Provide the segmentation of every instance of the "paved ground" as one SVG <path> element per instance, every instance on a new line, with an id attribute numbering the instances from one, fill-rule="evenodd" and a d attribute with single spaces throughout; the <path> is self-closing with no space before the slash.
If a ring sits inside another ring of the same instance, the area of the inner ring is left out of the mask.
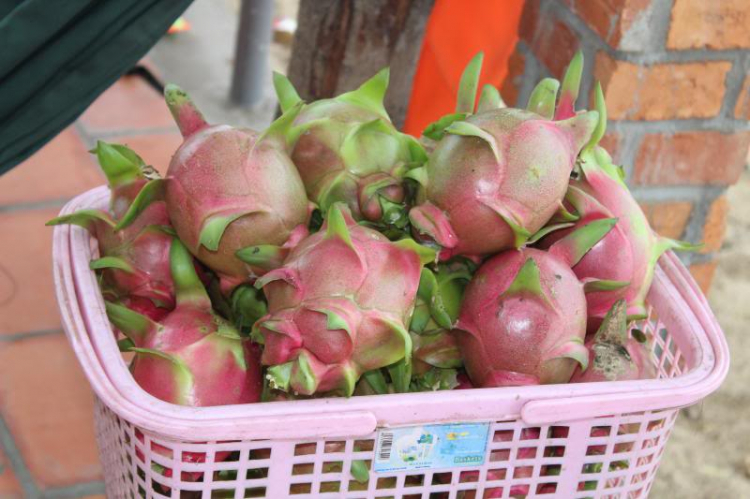
<path id="1" fill-rule="evenodd" d="M 0 179 L 0 232 L 4 238 L 0 248 L 0 498 L 33 497 L 93 497 L 104 491 L 92 433 L 92 395 L 60 328 L 51 275 L 51 230 L 42 224 L 56 214 L 67 199 L 104 181 L 87 150 L 99 138 L 127 143 L 162 172 L 181 140 L 160 97 L 140 80 L 126 77 L 113 86 L 73 125 L 28 161 Z M 745 330 L 750 320 L 750 278 L 750 176 L 745 175 L 739 185 L 730 191 L 731 213 L 729 233 L 710 300 L 729 339 L 733 357 L 733 367 L 723 388 L 702 405 L 702 414 L 692 420 L 682 416 L 669 444 L 652 498 L 712 499 L 749 497 L 750 420 L 746 417 L 750 403 L 747 381 L 750 377 L 750 339 Z M 226 18 L 234 13 L 238 3 L 225 0 L 198 0 L 188 15 L 195 27 L 194 33 L 165 41 L 151 54 L 165 76 L 189 89 L 211 120 L 263 124 L 270 116 L 272 104 L 255 111 L 227 111 L 226 96 L 234 32 Z M 224 26 L 224 36 L 212 46 L 214 57 L 209 59 L 199 35 L 211 26 Z M 274 47 L 274 68 L 284 69 L 285 51 Z M 198 66 L 186 66 L 185 52 L 196 56 L 189 59 Z"/>

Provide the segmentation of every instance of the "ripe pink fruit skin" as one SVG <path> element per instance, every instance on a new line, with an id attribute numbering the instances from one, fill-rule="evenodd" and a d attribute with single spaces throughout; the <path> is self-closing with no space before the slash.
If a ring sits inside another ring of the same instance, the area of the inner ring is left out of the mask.
<path id="1" fill-rule="evenodd" d="M 468 374 L 475 385 L 482 387 L 542 383 L 566 383 L 570 378 L 576 366 L 574 359 L 558 357 L 569 347 L 580 343 L 581 349 L 586 330 L 586 302 L 582 285 L 566 263 L 552 254 L 530 248 L 507 251 L 485 261 L 467 287 L 460 316 L 456 327 Z M 544 298 L 524 292 L 501 296 L 510 286 L 528 259 L 532 259 L 538 268 Z"/>
<path id="2" fill-rule="evenodd" d="M 107 268 L 102 271 L 105 282 L 118 299 L 147 299 L 166 311 L 171 310 L 174 306 L 174 287 L 169 266 L 169 250 L 173 238 L 160 227 L 169 227 L 169 221 L 164 202 L 156 202 L 148 207 L 136 220 L 133 224 L 116 232 L 103 222 L 98 222 L 95 233 L 98 241 L 100 256 L 115 256 L 121 258 L 131 265 L 134 273 L 115 268 Z"/>
<path id="3" fill-rule="evenodd" d="M 229 291 L 235 286 L 265 272 L 263 267 L 247 265 L 235 256 L 236 251 L 251 246 L 266 245 L 283 246 L 299 226 L 305 226 L 309 217 L 309 205 L 302 182 L 294 165 L 284 150 L 286 146 L 273 124 L 264 137 L 251 130 L 235 128 L 225 125 L 209 126 L 182 91 L 167 88 L 167 101 L 186 140 L 172 158 L 166 177 L 166 198 L 169 215 L 180 238 L 194 255 L 219 275 L 222 281 L 222 289 Z M 200 239 L 207 223 L 218 218 L 232 219 L 216 242 L 216 251 L 207 248 Z"/>
<path id="4" fill-rule="evenodd" d="M 339 205 L 329 210 L 329 218 L 321 230 L 305 239 L 291 251 L 282 268 L 270 272 L 258 280 L 255 286 L 262 286 L 268 300 L 269 314 L 257 321 L 256 326 L 264 338 L 263 365 L 275 366 L 297 360 L 302 356 L 312 372 L 315 386 L 304 386 L 292 378 L 291 387 L 298 393 L 308 395 L 345 388 L 345 393 L 353 389 L 351 378 L 358 378 L 363 372 L 385 366 L 401 360 L 410 347 L 410 340 L 404 326 L 412 312 L 419 282 L 422 264 L 417 252 L 393 243 L 376 231 L 356 224 L 346 209 Z M 337 213 L 341 214 L 350 243 L 340 231 L 332 233 L 330 218 Z M 329 325 L 333 316 L 340 322 L 337 326 Z"/>
<path id="5" fill-rule="evenodd" d="M 446 259 L 454 255 L 484 255 L 517 246 L 517 232 L 505 221 L 509 219 L 529 233 L 534 233 L 548 221 L 559 207 L 567 188 L 569 176 L 578 152 L 588 139 L 595 123 L 596 113 L 578 116 L 567 122 L 552 122 L 530 112 L 516 109 L 496 109 L 471 116 L 466 122 L 476 126 L 493 138 L 497 147 L 497 157 L 487 141 L 475 136 L 447 135 L 440 141 L 425 167 L 426 181 L 420 196 L 424 204 L 411 210 L 410 217 L 418 230 L 425 233 L 443 247 L 440 257 Z"/>

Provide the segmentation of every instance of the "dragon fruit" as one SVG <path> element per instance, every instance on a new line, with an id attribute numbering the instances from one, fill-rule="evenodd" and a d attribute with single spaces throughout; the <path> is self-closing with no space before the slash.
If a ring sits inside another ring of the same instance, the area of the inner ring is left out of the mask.
<path id="1" fill-rule="evenodd" d="M 623 170 L 614 164 L 608 152 L 598 145 L 605 132 L 607 115 L 601 86 L 597 84 L 595 97 L 599 120 L 591 139 L 580 154 L 578 178 L 571 179 L 565 202 L 571 213 L 566 208 L 556 222 L 576 220 L 573 227 L 552 233 L 542 241 L 542 247 L 548 246 L 571 230 L 595 220 L 615 217 L 619 219 L 617 226 L 585 256 L 573 269 L 577 276 L 587 284 L 591 292 L 587 293 L 588 314 L 590 318 L 589 329 L 594 331 L 617 300 L 624 298 L 628 304 L 628 315 L 630 319 L 644 318 L 646 314 L 645 298 L 650 288 L 657 260 L 667 249 L 694 250 L 697 246 L 656 235 L 649 225 L 645 215 L 625 184 Z M 582 55 L 578 54 L 571 63 L 564 78 L 563 91 L 555 117 L 562 120 L 575 114 L 574 106 L 582 69 Z"/>
<path id="2" fill-rule="evenodd" d="M 242 338 L 231 324 L 213 312 L 210 300 L 194 268 L 192 257 L 181 242 L 173 240 L 170 251 L 170 266 L 176 289 L 176 308 L 158 323 L 114 302 L 105 302 L 110 321 L 133 343 L 126 348 L 136 354 L 131 367 L 134 378 L 142 388 L 155 397 L 178 405 L 209 406 L 256 402 L 260 399 L 262 387 L 260 365 L 256 348 L 247 338 Z"/>
<path id="3" fill-rule="evenodd" d="M 628 380 L 649 379 L 656 378 L 656 369 L 652 360 L 646 335 L 638 330 L 632 330 L 632 337 L 628 334 L 627 317 L 627 302 L 621 298 L 613 305 L 612 309 L 608 312 L 595 335 L 586 345 L 589 350 L 589 368 L 584 371 L 577 369 L 571 378 L 570 383 Z"/>
<path id="4" fill-rule="evenodd" d="M 411 339 L 405 325 L 413 310 L 422 264 L 435 258 L 434 252 L 407 239 L 393 243 L 380 233 L 356 223 L 345 206 L 335 205 L 329 209 L 325 223 L 320 231 L 305 239 L 291 251 L 281 268 L 269 272 L 256 281 L 256 286 L 262 288 L 268 300 L 269 314 L 255 323 L 254 337 L 264 344 L 262 363 L 269 366 L 268 374 L 272 387 L 303 395 L 335 392 L 350 396 L 361 373 L 403 361 L 408 365 L 411 353 Z"/>
<path id="5" fill-rule="evenodd" d="M 479 269 L 468 286 L 456 328 L 467 371 L 473 383 L 479 387 L 557 383 L 566 383 L 570 378 L 578 362 L 584 370 L 588 364 L 588 352 L 583 343 L 586 331 L 586 302 L 583 285 L 569 268 L 579 261 L 588 250 L 611 230 L 617 219 L 594 221 L 555 243 L 547 252 L 527 247 L 517 251 L 506 251 L 486 261 Z"/>
<path id="6" fill-rule="evenodd" d="M 560 207 L 577 154 L 588 141 L 597 121 L 597 112 L 587 112 L 563 121 L 550 121 L 558 82 L 548 79 L 540 83 L 532 95 L 527 110 L 493 107 L 501 104 L 486 96 L 490 103 L 481 106 L 485 111 L 473 114 L 476 85 L 465 85 L 459 92 L 458 113 L 445 117 L 425 131 L 433 137 L 442 137 L 425 166 L 411 170 L 407 175 L 421 185 L 418 197 L 420 205 L 412 209 L 409 215 L 416 237 L 434 242 L 441 247 L 440 258 L 447 259 L 455 255 L 480 256 L 523 245 L 531 236 L 545 225 Z M 465 76 L 476 74 L 476 57 L 465 72 Z"/>
<path id="7" fill-rule="evenodd" d="M 196 257 L 217 273 L 221 280 L 222 290 L 227 294 L 237 286 L 280 265 L 289 248 L 305 236 L 310 207 L 301 180 L 286 151 L 285 134 L 302 105 L 291 108 L 260 135 L 251 130 L 235 128 L 225 125 L 209 125 L 184 91 L 174 85 L 167 85 L 165 91 L 166 101 L 185 139 L 173 157 L 166 177 L 166 200 L 170 218 L 179 237 Z M 234 253 L 246 248 L 246 257 L 241 261 Z"/>
<path id="8" fill-rule="evenodd" d="M 336 202 L 345 202 L 356 220 L 367 220 L 402 227 L 406 225 L 404 175 L 409 169 L 426 161 L 425 152 L 414 138 L 398 131 L 392 124 L 383 104 L 389 78 L 389 69 L 384 69 L 357 89 L 334 98 L 317 101 L 303 107 L 296 119 L 290 133 L 290 155 L 299 172 L 309 197 L 325 213 Z M 302 102 L 290 81 L 282 74 L 274 73 L 274 85 L 283 111 L 287 112 Z"/>
<path id="9" fill-rule="evenodd" d="M 157 173 L 134 152 L 126 146 L 99 141 L 93 150 L 106 177 L 111 191 L 109 213 L 102 210 L 87 209 L 50 220 L 46 225 L 71 224 L 82 226 L 91 232 L 97 240 L 100 257 L 90 263 L 91 268 L 100 272 L 102 292 L 108 300 L 117 300 L 157 321 L 174 307 L 174 288 L 169 268 L 168 254 L 173 239 L 173 235 L 163 197 L 163 184 Z"/>
<path id="10" fill-rule="evenodd" d="M 159 399 L 179 405 L 196 406 L 213 406 L 259 402 L 262 390 L 262 382 L 259 349 L 247 338 L 243 338 L 231 324 L 213 312 L 210 299 L 195 270 L 192 256 L 181 242 L 175 239 L 170 248 L 169 263 L 176 290 L 176 308 L 159 322 L 112 302 L 105 303 L 110 320 L 128 339 L 120 343 L 123 350 L 136 353 L 130 368 L 134 379 L 146 392 Z M 199 452 L 182 452 L 183 462 L 205 462 L 207 454 Z M 197 481 L 203 476 L 201 472 L 182 472 L 182 480 Z M 152 442 L 152 451 L 171 457 L 172 451 Z M 231 452 L 217 452 L 214 457 L 216 462 L 226 459 Z M 172 476 L 172 469 L 163 469 L 164 476 Z"/>

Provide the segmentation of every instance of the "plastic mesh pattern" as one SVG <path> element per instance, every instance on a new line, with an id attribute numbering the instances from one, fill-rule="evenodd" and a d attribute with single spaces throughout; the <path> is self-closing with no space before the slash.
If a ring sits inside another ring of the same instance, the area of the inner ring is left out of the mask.
<path id="1" fill-rule="evenodd" d="M 472 468 L 425 470 L 381 474 L 370 471 L 367 478 L 352 472 L 353 465 L 370 469 L 373 461 L 376 434 L 349 439 L 309 441 L 256 440 L 223 442 L 180 442 L 165 440 L 135 427 L 98 402 L 96 406 L 97 436 L 105 473 L 107 490 L 110 497 L 265 498 L 416 498 L 455 499 L 527 497 L 612 498 L 646 497 L 677 414 L 676 409 L 630 414 L 619 414 L 559 425 L 527 426 L 521 420 L 493 421 L 484 465 Z M 653 335 L 653 360 L 662 378 L 679 376 L 687 366 L 676 343 L 654 313 L 639 325 L 640 329 Z"/>

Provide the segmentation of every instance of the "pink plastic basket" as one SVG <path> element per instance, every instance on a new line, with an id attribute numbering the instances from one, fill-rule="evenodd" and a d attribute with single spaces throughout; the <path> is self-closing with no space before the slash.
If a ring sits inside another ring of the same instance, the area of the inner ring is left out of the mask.
<path id="1" fill-rule="evenodd" d="M 135 384 L 117 347 L 94 275 L 87 265 L 95 253 L 89 233 L 77 227 L 58 226 L 54 234 L 54 267 L 57 295 L 67 335 L 96 394 L 96 432 L 109 497 L 268 497 L 406 498 L 515 497 L 610 498 L 647 496 L 679 408 L 695 403 L 719 387 L 728 370 L 728 348 L 720 328 L 696 284 L 673 254 L 662 257 L 649 298 L 650 316 L 639 327 L 655 335 L 653 359 L 659 370 L 659 379 L 623 382 L 519 387 L 282 402 L 206 408 L 179 407 L 152 398 Z M 350 472 L 353 461 L 373 462 L 378 429 L 453 422 L 490 422 L 490 434 L 482 466 L 377 473 L 371 470 L 367 481 L 356 481 Z M 79 196 L 66 205 L 62 213 L 107 206 L 108 190 L 100 187 Z"/>

